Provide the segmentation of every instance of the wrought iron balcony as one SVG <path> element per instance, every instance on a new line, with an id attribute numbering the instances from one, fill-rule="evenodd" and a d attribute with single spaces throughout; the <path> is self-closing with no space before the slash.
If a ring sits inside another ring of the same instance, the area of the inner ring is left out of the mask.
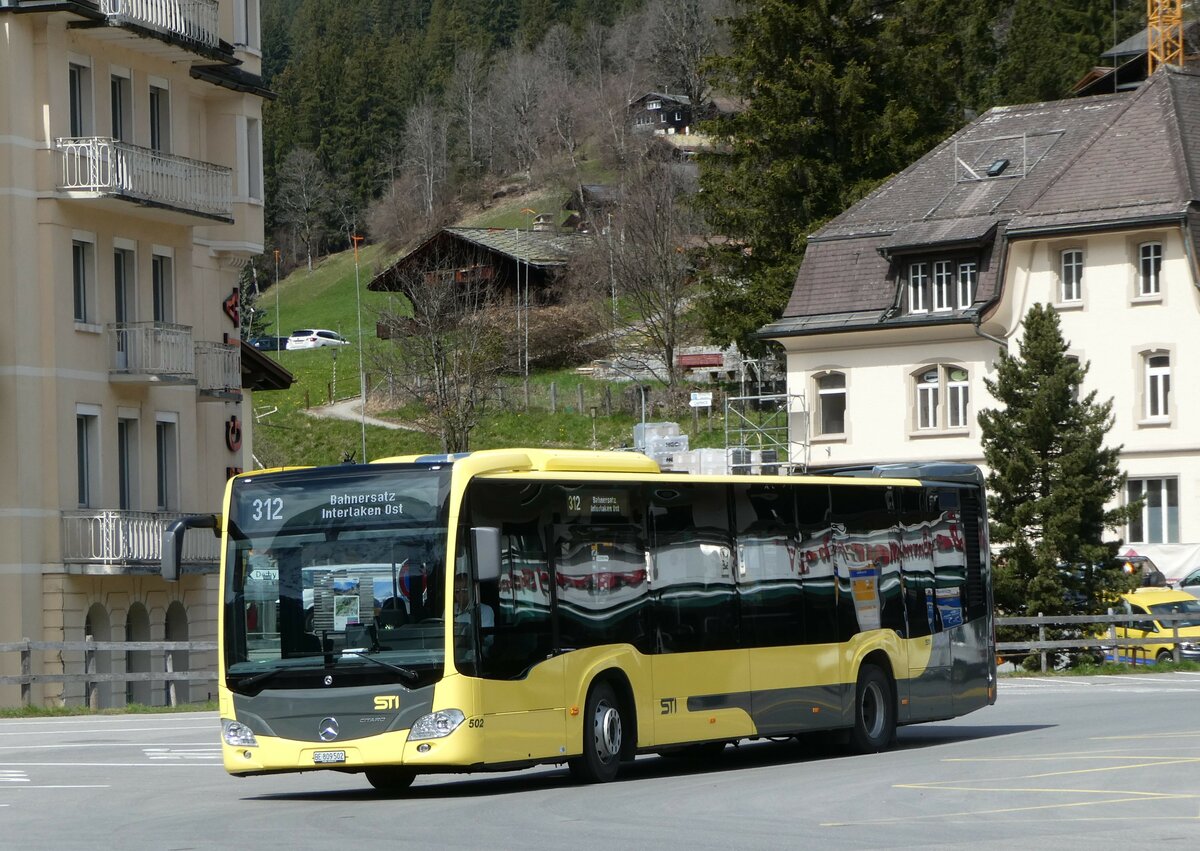
<path id="1" fill-rule="evenodd" d="M 195 381 L 194 356 L 191 327 L 159 322 L 110 323 L 107 327 L 110 378 L 127 381 L 188 383 Z"/>
<path id="2" fill-rule="evenodd" d="M 241 369 L 240 346 L 202 341 L 195 343 L 195 370 L 200 400 L 236 400 L 241 398 Z"/>
<path id="3" fill-rule="evenodd" d="M 219 44 L 218 30 L 219 0 L 101 0 L 102 10 L 112 23 L 141 26 L 158 33 L 198 43 L 210 48 L 217 48 Z"/>
<path id="4" fill-rule="evenodd" d="M 100 509 L 64 511 L 62 517 L 62 555 L 64 564 L 85 565 L 84 572 L 142 572 L 155 573 L 161 564 L 161 540 L 163 531 L 169 523 L 183 516 L 177 513 Z M 184 537 L 183 563 L 201 566 L 201 572 L 215 571 L 219 558 L 219 540 L 206 530 L 193 530 Z"/>
<path id="5" fill-rule="evenodd" d="M 63 191 L 92 193 L 179 212 L 204 219 L 232 223 L 232 172 L 229 168 L 156 151 L 105 137 L 58 138 L 55 143 L 62 156 L 62 170 L 58 188 Z"/>

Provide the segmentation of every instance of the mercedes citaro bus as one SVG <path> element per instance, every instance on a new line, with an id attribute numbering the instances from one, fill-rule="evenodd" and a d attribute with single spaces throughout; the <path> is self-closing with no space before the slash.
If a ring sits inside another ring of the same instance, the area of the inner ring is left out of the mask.
<path id="1" fill-rule="evenodd" d="M 984 492 L 978 469 L 962 464 L 926 464 L 853 469 L 820 476 L 717 476 L 668 473 L 637 453 L 516 449 L 387 459 L 368 464 L 253 472 L 230 480 L 222 515 L 185 517 L 164 533 L 164 577 L 176 576 L 185 529 L 209 526 L 222 536 L 219 621 L 219 696 L 224 766 L 234 776 L 326 769 L 362 773 L 378 789 L 403 790 L 421 773 L 478 771 L 565 762 L 580 780 L 606 782 L 639 753 L 710 753 L 739 740 L 836 731 L 861 753 L 888 748 L 897 726 L 963 715 L 995 700 L 995 656 Z"/>

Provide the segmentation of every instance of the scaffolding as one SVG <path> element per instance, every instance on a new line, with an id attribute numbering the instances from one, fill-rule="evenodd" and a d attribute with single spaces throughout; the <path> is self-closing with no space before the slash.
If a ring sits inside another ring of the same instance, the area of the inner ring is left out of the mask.
<path id="1" fill-rule="evenodd" d="M 772 474 L 804 473 L 809 465 L 809 419 L 805 396 L 797 394 L 781 393 L 750 396 L 727 396 L 725 408 L 725 446 L 732 473 Z"/>

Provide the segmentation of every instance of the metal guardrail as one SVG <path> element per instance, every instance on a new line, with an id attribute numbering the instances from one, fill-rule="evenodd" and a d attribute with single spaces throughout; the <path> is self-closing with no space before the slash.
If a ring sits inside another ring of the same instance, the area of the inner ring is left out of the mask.
<path id="1" fill-rule="evenodd" d="M 102 0 L 101 8 L 113 23 L 128 23 L 214 48 L 219 47 L 218 26 L 219 7 L 217 0 Z"/>
<path id="2" fill-rule="evenodd" d="M 62 554 L 64 563 L 115 565 L 146 565 L 156 567 L 161 564 L 161 540 L 163 531 L 169 523 L 186 515 L 180 513 L 115 510 L 89 510 L 63 511 L 62 536 Z M 219 539 L 210 534 L 196 532 L 185 536 L 183 563 L 215 565 L 219 562 Z"/>
<path id="3" fill-rule="evenodd" d="M 216 671 L 174 671 L 175 652 L 215 651 L 218 643 L 211 641 L 131 641 L 127 642 L 99 641 L 48 642 L 24 639 L 20 642 L 0 643 L 0 653 L 19 652 L 21 657 L 21 675 L 0 676 L 0 685 L 21 685 L 22 705 L 29 706 L 32 698 L 32 686 L 36 683 L 84 683 L 87 705 L 98 708 L 98 685 L 102 683 L 121 682 L 164 682 L 168 684 L 167 695 L 168 705 L 178 705 L 173 684 L 180 681 L 210 681 L 216 678 Z M 97 667 L 97 652 L 114 652 L 161 651 L 163 655 L 163 671 L 98 672 Z M 36 651 L 65 652 L 84 652 L 83 670 L 79 673 L 61 674 L 36 674 L 32 672 L 32 654 Z"/>
<path id="4" fill-rule="evenodd" d="M 232 170 L 226 167 L 161 152 L 105 137 L 56 138 L 54 147 L 62 153 L 62 171 L 58 189 L 84 191 L 116 195 L 221 219 L 232 219 Z"/>
<path id="5" fill-rule="evenodd" d="M 133 376 L 174 377 L 180 379 L 192 379 L 195 371 L 195 350 L 192 343 L 192 327 L 161 322 L 148 321 L 144 322 L 117 323 L 106 326 L 109 344 L 109 373 Z"/>
<path id="6" fill-rule="evenodd" d="M 1111 609 L 1107 615 L 1039 615 L 1035 617 L 997 617 L 996 626 L 1037 626 L 1037 637 L 1028 640 L 997 642 L 996 651 L 1001 654 L 1025 655 L 1035 652 L 1040 653 L 1041 671 L 1048 670 L 1048 650 L 1069 650 L 1114 649 L 1114 657 L 1121 648 L 1130 649 L 1129 658 L 1136 660 L 1141 649 L 1152 645 L 1173 644 L 1173 658 L 1175 663 L 1181 662 L 1179 623 L 1194 618 L 1189 614 L 1146 615 L 1113 614 Z M 1082 626 L 1086 625 L 1107 626 L 1107 635 L 1096 634 L 1070 639 L 1046 639 L 1046 626 Z M 1143 638 L 1118 637 L 1115 630 L 1119 626 L 1138 629 L 1140 623 L 1152 624 L 1157 622 L 1171 628 L 1169 633 L 1156 633 Z"/>
<path id="7" fill-rule="evenodd" d="M 241 369 L 240 348 L 234 345 L 205 341 L 195 342 L 194 351 L 195 374 L 199 391 L 203 393 L 241 396 Z"/>

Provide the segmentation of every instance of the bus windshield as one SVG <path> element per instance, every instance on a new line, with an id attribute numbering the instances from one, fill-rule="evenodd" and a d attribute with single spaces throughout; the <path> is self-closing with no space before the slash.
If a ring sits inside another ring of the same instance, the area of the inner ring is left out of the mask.
<path id="1" fill-rule="evenodd" d="M 226 683 L 235 692 L 252 694 L 268 688 L 399 683 L 412 688 L 439 680 L 445 657 L 443 615 L 449 470 L 420 465 L 375 465 L 341 470 L 295 471 L 238 479 L 234 484 L 227 526 L 228 549 L 223 592 Z"/>

